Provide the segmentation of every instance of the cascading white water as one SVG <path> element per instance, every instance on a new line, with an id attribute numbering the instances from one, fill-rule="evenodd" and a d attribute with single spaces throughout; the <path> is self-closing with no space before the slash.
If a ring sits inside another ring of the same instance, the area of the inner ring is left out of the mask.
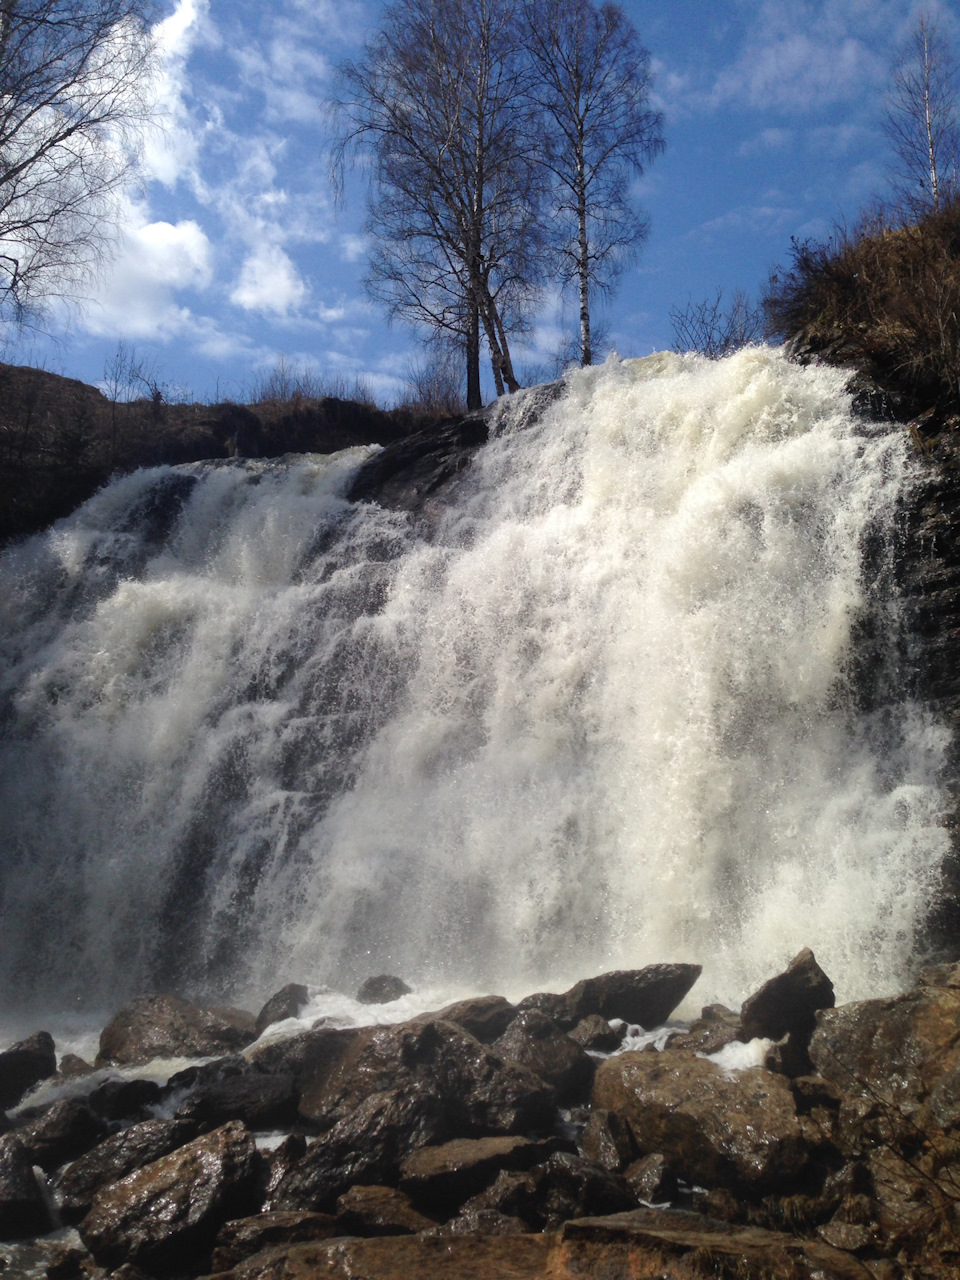
<path id="1" fill-rule="evenodd" d="M 102 1005 L 164 979 L 265 994 L 287 979 L 343 984 L 383 970 L 454 991 L 557 989 L 589 973 L 658 961 L 695 960 L 706 966 L 697 997 L 735 1000 L 809 944 L 846 999 L 894 988 L 902 978 L 946 848 L 938 783 L 946 735 L 893 688 L 896 714 L 858 711 L 852 677 L 857 627 L 869 607 L 897 641 L 897 605 L 878 596 L 883 556 L 865 559 L 866 540 L 889 528 L 910 471 L 903 440 L 852 419 L 840 372 L 792 367 L 777 350 L 751 349 L 720 362 L 665 355 L 570 374 L 565 395 L 528 426 L 510 402 L 429 537 L 405 516 L 342 498 L 365 452 L 144 471 L 112 484 L 67 522 L 5 555 L 2 562 L 2 989 L 34 1000 L 93 990 Z"/>

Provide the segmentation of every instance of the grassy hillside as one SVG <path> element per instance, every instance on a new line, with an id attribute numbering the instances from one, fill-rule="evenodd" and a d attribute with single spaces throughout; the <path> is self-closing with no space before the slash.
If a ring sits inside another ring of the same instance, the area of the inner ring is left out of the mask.
<path id="1" fill-rule="evenodd" d="M 857 368 L 868 407 L 886 416 L 913 422 L 926 437 L 960 425 L 960 200 L 908 226 L 890 222 L 882 213 L 863 220 L 852 232 L 841 231 L 825 242 L 794 243 L 792 266 L 772 277 L 764 306 L 774 335 L 790 342 L 798 358 L 814 358 Z"/>
<path id="2" fill-rule="evenodd" d="M 31 368 L 0 364 L 0 542 L 37 530 L 73 510 L 112 475 L 145 466 L 232 456 L 277 456 L 289 452 L 332 452 L 358 444 L 388 444 L 434 419 L 410 409 L 381 410 L 372 405 L 327 396 L 310 398 L 295 394 L 285 398 L 264 399 L 247 406 L 228 403 L 209 405 L 166 404 L 160 398 L 115 403 L 87 384 Z"/>

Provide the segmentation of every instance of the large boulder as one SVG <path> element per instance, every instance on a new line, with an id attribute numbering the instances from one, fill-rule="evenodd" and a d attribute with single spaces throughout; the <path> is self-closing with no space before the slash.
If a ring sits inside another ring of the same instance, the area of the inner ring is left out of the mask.
<path id="1" fill-rule="evenodd" d="M 249 1015 L 239 1015 L 236 1011 L 201 1009 L 178 997 L 167 995 L 149 995 L 137 998 L 118 1012 L 101 1033 L 97 1065 L 139 1065 L 156 1058 L 195 1057 L 215 1056 L 240 1050 L 252 1042 L 257 1033 Z"/>
<path id="2" fill-rule="evenodd" d="M 76 1222 L 86 1215 L 99 1188 L 118 1181 L 134 1171 L 161 1158 L 195 1138 L 198 1133 L 197 1124 L 187 1120 L 152 1119 L 129 1127 L 107 1138 L 71 1164 L 60 1174 L 56 1187 L 61 1214 L 67 1222 Z"/>
<path id="3" fill-rule="evenodd" d="M 57 1070 L 55 1046 L 53 1039 L 46 1031 L 40 1031 L 23 1041 L 18 1042 L 0 1054 L 0 1110 L 17 1105 L 28 1090 L 41 1081 L 54 1075 Z"/>
<path id="4" fill-rule="evenodd" d="M 394 1188 L 379 1186 L 355 1186 L 337 1200 L 337 1223 L 341 1234 L 364 1237 L 410 1235 L 433 1229 L 437 1223 L 417 1212 L 403 1192 Z"/>
<path id="5" fill-rule="evenodd" d="M 323 1129 L 340 1122 L 362 1101 L 376 1093 L 389 1093 L 400 1089 L 410 1096 L 419 1091 L 432 1095 L 440 1103 L 445 1138 L 521 1133 L 552 1123 L 555 1101 L 554 1091 L 527 1068 L 504 1060 L 455 1024 L 437 1020 L 363 1029 L 352 1036 L 333 1033 L 313 1042 L 305 1059 L 300 1106 L 302 1117 Z"/>
<path id="6" fill-rule="evenodd" d="M 820 1012 L 808 1052 L 819 1073 L 852 1097 L 858 1097 L 874 1109 L 879 1105 L 887 1110 L 892 1124 L 897 1114 L 914 1127 L 934 1123 L 938 1128 L 953 1129 L 960 1119 L 960 1109 L 951 1102 L 960 1073 L 960 989 L 924 986 L 893 998 L 858 1002 Z M 864 1108 L 846 1108 L 849 1118 Z"/>
<path id="7" fill-rule="evenodd" d="M 701 972 L 702 966 L 690 964 L 657 964 L 638 970 L 614 971 L 580 981 L 564 994 L 537 993 L 522 1000 L 517 1007 L 521 1010 L 535 1009 L 551 1018 L 565 1031 L 572 1030 L 581 1020 L 595 1014 L 606 1020 L 617 1019 L 649 1029 L 662 1025 L 693 986 Z"/>
<path id="8" fill-rule="evenodd" d="M 740 1013 L 741 1039 L 745 1041 L 758 1037 L 779 1040 L 786 1036 L 788 1040 L 781 1053 L 784 1067 L 788 1074 L 800 1075 L 809 1069 L 807 1048 L 816 1024 L 816 1015 L 819 1010 L 835 1007 L 835 997 L 833 984 L 817 963 L 812 951 L 807 947 L 797 955 L 784 972 L 771 979 L 744 1001 Z"/>
<path id="9" fill-rule="evenodd" d="M 579 1044 L 562 1032 L 554 1021 L 534 1008 L 519 1013 L 492 1047 L 497 1054 L 527 1068 L 556 1089 L 558 1102 L 562 1105 L 583 1101 L 588 1095 L 597 1063 Z"/>
<path id="10" fill-rule="evenodd" d="M 12 1240 L 43 1234 L 50 1229 L 50 1219 L 44 1196 L 35 1177 L 30 1156 L 16 1134 L 7 1134 L 0 1138 L 0 1240 Z"/>
<path id="11" fill-rule="evenodd" d="M 666 1050 L 661 1053 L 629 1052 L 602 1062 L 595 1076 L 592 1105 L 611 1110 L 628 1124 L 640 1154 L 660 1153 L 688 1180 L 708 1187 L 729 1186 L 757 1194 L 791 1187 L 805 1170 L 807 1152 L 794 1098 L 786 1078 L 757 1067 L 731 1075 L 712 1062 L 682 1050 Z"/>
<path id="12" fill-rule="evenodd" d="M 240 1122 L 233 1122 L 182 1147 L 98 1191 L 89 1212 L 78 1227 L 81 1237 L 99 1265 L 112 1269 L 129 1262 L 148 1271 L 199 1270 L 225 1220 L 245 1216 L 253 1210 L 256 1150 L 252 1137 Z"/>
<path id="13" fill-rule="evenodd" d="M 270 1193 L 265 1207 L 272 1210 L 316 1209 L 333 1212 L 338 1198 L 353 1186 L 396 1184 L 402 1160 L 418 1147 L 442 1141 L 449 1136 L 444 1103 L 423 1081 L 406 1079 L 396 1088 L 375 1092 L 346 1107 L 343 1117 L 309 1147 L 304 1156 L 283 1172 Z"/>

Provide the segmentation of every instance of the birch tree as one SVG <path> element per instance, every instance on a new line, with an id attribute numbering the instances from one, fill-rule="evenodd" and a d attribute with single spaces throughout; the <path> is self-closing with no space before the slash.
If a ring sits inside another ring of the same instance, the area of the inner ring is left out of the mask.
<path id="1" fill-rule="evenodd" d="M 142 128 L 149 116 L 153 57 L 146 0 L 0 0 L 0 315 L 21 320 L 51 297 L 75 295 L 96 269 L 112 239 L 116 195 L 129 180 L 138 160 Z"/>
<path id="2" fill-rule="evenodd" d="M 609 2 L 598 8 L 590 0 L 526 0 L 527 47 L 536 69 L 533 94 L 546 122 L 546 144 L 540 152 L 541 163 L 551 179 L 555 201 L 554 222 L 561 283 L 576 285 L 579 301 L 581 364 L 592 364 L 591 308 L 594 291 L 610 289 L 648 235 L 648 220 L 635 206 L 629 186 L 664 148 L 662 114 L 651 106 L 650 56 L 621 8 Z"/>
<path id="3" fill-rule="evenodd" d="M 949 42 L 933 16 L 924 11 L 917 19 L 910 40 L 896 62 L 892 87 L 884 102 L 883 127 L 896 159 L 892 185 L 899 202 L 911 216 L 930 211 L 937 212 L 957 191 L 957 165 L 960 152 L 960 115 L 957 103 L 958 82 L 957 67 Z"/>
<path id="4" fill-rule="evenodd" d="M 523 56 L 515 7 L 507 0 L 414 0 L 390 5 L 359 60 L 341 66 L 335 170 L 340 173 L 347 152 L 359 148 L 370 159 L 372 180 L 368 224 L 374 243 L 367 283 L 372 295 L 385 303 L 390 313 L 433 335 L 452 335 L 464 345 L 468 410 L 481 406 L 480 357 L 481 333 L 489 351 L 497 394 L 519 388 L 510 350 L 510 336 L 523 328 L 538 283 L 540 222 L 529 120 L 529 64 Z"/>

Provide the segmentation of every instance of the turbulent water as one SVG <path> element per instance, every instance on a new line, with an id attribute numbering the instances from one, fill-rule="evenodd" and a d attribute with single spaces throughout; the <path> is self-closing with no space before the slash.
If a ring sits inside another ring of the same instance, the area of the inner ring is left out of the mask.
<path id="1" fill-rule="evenodd" d="M 261 999 L 289 979 L 347 987 L 373 972 L 399 972 L 411 983 L 462 991 L 557 989 L 589 973 L 657 961 L 698 960 L 706 969 L 697 996 L 734 1001 L 809 944 L 845 999 L 892 989 L 904 978 L 946 846 L 937 781 L 946 737 L 895 688 L 899 626 L 884 540 L 911 472 L 902 439 L 853 419 L 838 372 L 797 368 L 766 348 L 714 362 L 663 355 L 570 374 L 565 395 L 530 425 L 507 403 L 445 514 L 430 525 L 343 497 L 368 451 L 147 470 L 114 482 L 65 523 L 6 554 L 0 563 L 2 884 L 0 990 L 27 1003 L 88 998 L 103 1006 L 158 983 Z M 885 640 L 871 656 L 870 697 L 857 685 L 858 635 L 878 629 Z"/>

